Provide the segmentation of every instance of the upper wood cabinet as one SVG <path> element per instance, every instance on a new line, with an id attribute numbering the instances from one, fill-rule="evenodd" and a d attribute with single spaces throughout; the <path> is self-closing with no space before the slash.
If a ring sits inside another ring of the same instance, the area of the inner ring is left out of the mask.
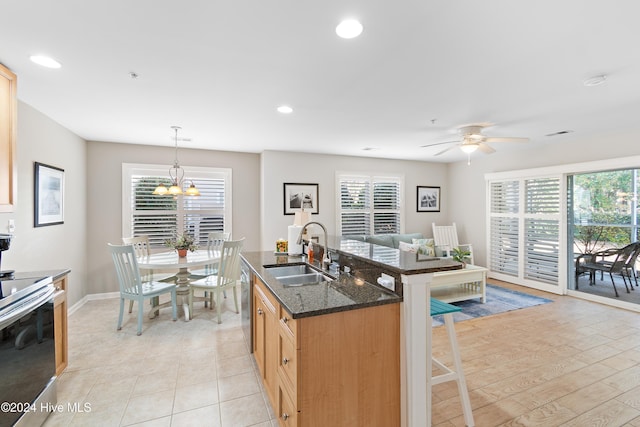
<path id="1" fill-rule="evenodd" d="M 17 76 L 1 64 L 0 65 L 0 212 L 13 212 L 15 208 L 17 188 L 16 140 L 17 136 Z"/>

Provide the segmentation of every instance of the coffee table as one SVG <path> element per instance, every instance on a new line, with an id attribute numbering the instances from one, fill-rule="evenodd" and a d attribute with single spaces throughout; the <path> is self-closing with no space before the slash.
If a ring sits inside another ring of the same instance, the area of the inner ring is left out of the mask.
<path id="1" fill-rule="evenodd" d="M 463 269 L 438 272 L 433 273 L 433 279 L 430 284 L 431 292 L 431 297 L 448 303 L 467 300 L 471 299 L 480 298 L 482 303 L 486 303 L 486 280 L 488 269 L 484 267 L 469 264 Z"/>

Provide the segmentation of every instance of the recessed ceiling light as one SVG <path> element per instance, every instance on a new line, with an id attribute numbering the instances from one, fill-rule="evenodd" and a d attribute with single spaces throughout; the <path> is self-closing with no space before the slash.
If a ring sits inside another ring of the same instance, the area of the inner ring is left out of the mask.
<path id="1" fill-rule="evenodd" d="M 361 149 L 364 151 L 374 151 L 378 150 L 378 148 L 372 147 L 365 147 Z"/>
<path id="2" fill-rule="evenodd" d="M 585 79 L 582 83 L 586 86 L 596 86 L 601 84 L 605 82 L 608 76 L 604 75 L 598 75 Z"/>
<path id="3" fill-rule="evenodd" d="M 285 105 L 283 105 L 276 108 L 279 113 L 286 114 L 291 114 L 293 111 L 292 107 Z"/>
<path id="4" fill-rule="evenodd" d="M 56 69 L 61 67 L 61 64 L 57 61 L 52 58 L 46 56 L 40 55 L 33 55 L 29 57 L 31 61 L 37 64 L 45 67 L 50 68 Z"/>
<path id="5" fill-rule="evenodd" d="M 341 22 L 336 28 L 336 33 L 339 37 L 347 39 L 358 37 L 362 33 L 363 29 L 363 25 L 358 21 L 354 19 L 349 19 Z"/>

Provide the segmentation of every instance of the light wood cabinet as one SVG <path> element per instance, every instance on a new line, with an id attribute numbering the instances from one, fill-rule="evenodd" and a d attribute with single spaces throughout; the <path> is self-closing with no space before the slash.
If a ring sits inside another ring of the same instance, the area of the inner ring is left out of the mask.
<path id="1" fill-rule="evenodd" d="M 68 365 L 68 349 L 67 326 L 67 296 L 66 292 L 67 282 L 67 274 L 59 278 L 54 281 L 54 286 L 57 290 L 54 294 L 54 306 L 53 308 L 54 322 L 55 359 L 56 375 L 59 376 Z"/>
<path id="2" fill-rule="evenodd" d="M 297 319 L 293 319 L 260 281 L 256 279 L 254 314 L 254 354 L 263 375 L 263 381 L 280 425 L 286 427 L 344 426 L 383 427 L 400 425 L 400 304 L 390 304 Z M 267 311 L 263 305 L 265 298 L 276 308 L 275 334 L 270 333 L 260 317 Z M 265 380 L 265 372 L 270 372 L 270 362 L 276 367 L 275 394 L 272 398 L 273 382 Z M 268 354 L 259 354 L 258 351 L 276 351 L 276 356 L 270 358 Z M 261 339 L 277 342 L 275 349 Z"/>
<path id="3" fill-rule="evenodd" d="M 17 76 L 4 66 L 0 64 L 0 212 L 14 212 L 16 203 L 17 181 L 16 145 L 17 125 Z"/>
<path id="4" fill-rule="evenodd" d="M 253 312 L 253 351 L 268 397 L 272 403 L 277 402 L 277 333 L 278 335 L 276 319 L 278 303 L 263 283 L 256 279 L 254 283 Z"/>

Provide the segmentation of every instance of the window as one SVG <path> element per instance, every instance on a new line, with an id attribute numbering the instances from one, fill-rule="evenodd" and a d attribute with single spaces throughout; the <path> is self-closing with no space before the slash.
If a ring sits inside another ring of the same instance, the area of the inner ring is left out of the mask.
<path id="1" fill-rule="evenodd" d="M 489 258 L 491 270 L 497 279 L 501 275 L 533 282 L 544 283 L 557 287 L 559 278 L 560 234 L 561 209 L 560 197 L 561 191 L 560 176 L 549 177 L 523 178 L 503 181 L 497 180 L 489 182 L 490 208 L 490 222 L 489 233 L 490 251 Z M 502 280 L 509 280 L 503 276 Z"/>
<path id="2" fill-rule="evenodd" d="M 402 221 L 404 214 L 402 199 L 403 189 L 403 178 L 399 176 L 385 176 L 337 174 L 337 184 L 340 190 L 338 194 L 338 232 L 344 236 L 401 233 L 403 228 Z"/>
<path id="3" fill-rule="evenodd" d="M 198 197 L 184 196 L 177 197 L 153 195 L 152 192 L 159 183 L 171 184 L 168 175 L 168 166 L 132 164 L 123 164 L 123 236 L 149 235 L 151 246 L 162 247 L 165 240 L 184 231 L 194 236 L 201 246 L 206 245 L 208 233 L 215 231 L 231 232 L 231 170 L 215 168 L 186 168 L 183 182 L 184 190 L 193 182 L 202 194 Z"/>

